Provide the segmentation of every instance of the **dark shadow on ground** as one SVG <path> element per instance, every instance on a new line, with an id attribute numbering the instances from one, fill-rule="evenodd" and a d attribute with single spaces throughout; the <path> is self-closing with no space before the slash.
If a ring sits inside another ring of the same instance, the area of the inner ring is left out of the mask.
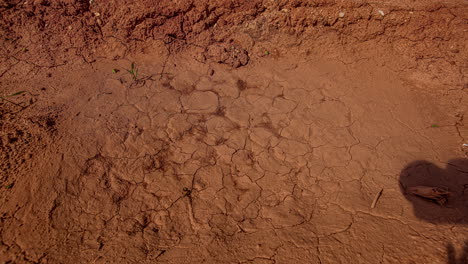
<path id="1" fill-rule="evenodd" d="M 468 225 L 468 159 L 455 159 L 449 161 L 444 168 L 440 168 L 436 165 L 427 161 L 416 161 L 411 163 L 403 169 L 400 175 L 400 184 L 402 192 L 408 200 L 412 203 L 415 216 L 422 220 L 435 224 L 440 223 L 444 223 L 464 225 Z M 450 193 L 445 204 L 441 205 L 436 202 L 413 195 L 407 192 L 409 188 L 416 186 L 427 186 L 432 187 L 447 188 Z"/>
<path id="2" fill-rule="evenodd" d="M 401 171 L 400 178 L 400 187 L 403 194 L 412 204 L 415 216 L 424 221 L 436 224 L 442 223 L 447 224 L 468 226 L 468 159 L 454 159 L 447 162 L 445 168 L 441 168 L 434 164 L 427 161 L 416 161 L 409 164 Z M 420 186 L 437 187 L 443 190 L 448 190 L 449 194 L 446 199 L 439 203 L 433 200 L 411 194 L 411 187 Z M 447 264 L 468 264 L 468 241 L 466 239 L 462 252 L 456 253 L 453 244 L 447 244 Z"/>
<path id="3" fill-rule="evenodd" d="M 450 264 L 468 264 L 468 241 L 467 239 L 464 243 L 464 246 L 461 254 L 459 258 L 457 258 L 455 250 L 453 244 L 449 243 L 447 246 L 447 263 Z"/>

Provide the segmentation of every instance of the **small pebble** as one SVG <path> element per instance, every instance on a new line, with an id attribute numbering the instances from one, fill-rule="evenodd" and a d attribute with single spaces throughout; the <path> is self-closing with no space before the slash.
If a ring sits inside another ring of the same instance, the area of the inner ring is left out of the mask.
<path id="1" fill-rule="evenodd" d="M 382 10 L 378 10 L 379 14 L 382 16 L 386 15 L 385 14 Z"/>
<path id="2" fill-rule="evenodd" d="M 340 18 L 343 18 L 345 16 L 345 12 L 340 12 L 339 15 Z"/>

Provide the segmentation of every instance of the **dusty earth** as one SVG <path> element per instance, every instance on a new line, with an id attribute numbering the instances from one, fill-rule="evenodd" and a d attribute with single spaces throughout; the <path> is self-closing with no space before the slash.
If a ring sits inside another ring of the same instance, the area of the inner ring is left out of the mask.
<path id="1" fill-rule="evenodd" d="M 467 65 L 468 2 L 464 0 L 440 1 L 383 0 L 377 1 L 217 0 L 143 1 L 9 0 L 0 2 L 0 169 L 0 263 L 419 263 L 468 264 L 468 145 L 468 94 Z M 407 192 L 409 187 L 422 185 L 449 189 L 448 201 L 442 205 Z"/>

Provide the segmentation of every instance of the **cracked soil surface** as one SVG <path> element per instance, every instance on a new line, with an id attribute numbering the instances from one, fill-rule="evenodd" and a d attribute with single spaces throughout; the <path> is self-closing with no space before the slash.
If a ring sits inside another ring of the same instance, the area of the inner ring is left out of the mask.
<path id="1" fill-rule="evenodd" d="M 0 97 L 23 91 L 21 95 L 0 99 L 0 263 L 425 263 L 468 264 L 468 145 L 468 91 L 467 68 L 468 3 L 462 0 L 446 1 L 345 1 L 244 0 L 142 1 L 15 0 L 0 2 Z M 446 188 L 451 192 L 445 204 L 438 204 L 406 192 L 413 185 Z M 138 75 L 129 74 L 133 62 Z"/>

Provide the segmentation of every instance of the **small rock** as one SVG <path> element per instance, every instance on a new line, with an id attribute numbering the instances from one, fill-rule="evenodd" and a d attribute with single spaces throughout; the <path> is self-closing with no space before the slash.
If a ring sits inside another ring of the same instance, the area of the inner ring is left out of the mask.
<path id="1" fill-rule="evenodd" d="M 381 16 L 385 16 L 385 14 L 382 10 L 378 10 L 378 12 Z"/>
<path id="2" fill-rule="evenodd" d="M 340 12 L 339 15 L 340 18 L 343 18 L 345 16 L 345 12 Z"/>
<path id="3" fill-rule="evenodd" d="M 101 16 L 100 15 L 100 13 L 96 12 L 93 14 L 97 17 Z"/>

